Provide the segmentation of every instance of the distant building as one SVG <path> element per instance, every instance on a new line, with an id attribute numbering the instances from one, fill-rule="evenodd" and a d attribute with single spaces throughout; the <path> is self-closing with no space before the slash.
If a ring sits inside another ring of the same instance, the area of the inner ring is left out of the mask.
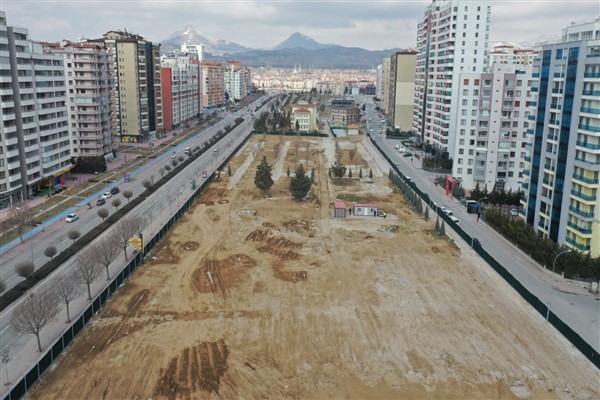
<path id="1" fill-rule="evenodd" d="M 360 126 L 357 124 L 351 124 L 347 126 L 347 135 L 350 136 L 358 136 L 360 132 Z"/>
<path id="2" fill-rule="evenodd" d="M 382 98 L 382 93 L 383 75 L 383 64 L 381 64 L 377 66 L 377 71 L 376 92 L 376 96 L 379 100 L 380 99 Z"/>
<path id="3" fill-rule="evenodd" d="M 59 43 L 45 43 L 44 47 L 47 52 L 62 56 L 66 74 L 66 87 L 69 94 L 67 99 L 69 118 L 70 144 L 72 157 L 97 157 L 106 155 L 113 152 L 113 145 L 110 104 L 110 91 L 109 66 L 112 67 L 109 61 L 109 53 L 106 47 L 101 43 L 92 43 L 63 41 Z"/>
<path id="4" fill-rule="evenodd" d="M 0 207 L 8 207 L 30 198 L 36 193 L 64 182 L 64 174 L 71 169 L 71 157 L 63 57 L 64 56 L 44 53 L 42 44 L 31 41 L 27 29 L 8 26 L 5 13 L 0 10 L 0 53 L 2 61 L 0 65 L 0 106 L 3 122 L 0 126 Z"/>
<path id="5" fill-rule="evenodd" d="M 109 31 L 101 38 L 87 41 L 91 43 L 99 43 L 107 47 L 111 56 L 111 104 L 113 133 L 119 135 L 121 142 L 145 142 L 164 136 L 163 112 L 160 61 L 160 44 L 145 40 L 142 36 L 123 31 Z"/>
<path id="6" fill-rule="evenodd" d="M 203 51 L 204 47 L 202 44 L 198 45 L 194 45 L 182 44 L 181 47 L 181 52 L 193 55 L 199 62 L 203 62 Z"/>
<path id="7" fill-rule="evenodd" d="M 358 123 L 360 120 L 360 111 L 353 99 L 336 99 L 331 101 L 331 126 L 346 126 L 352 124 Z"/>
<path id="8" fill-rule="evenodd" d="M 295 129 L 297 125 L 299 132 L 311 132 L 317 129 L 316 115 L 317 115 L 317 104 L 311 104 L 305 101 L 299 101 L 298 103 L 292 104 L 291 109 L 291 120 L 292 128 Z"/>
<path id="9" fill-rule="evenodd" d="M 200 82 L 200 70 L 198 62 L 195 58 L 188 56 L 166 56 L 161 59 L 161 77 L 163 97 L 164 124 L 165 130 L 169 131 L 180 126 L 184 122 L 194 119 L 198 116 L 201 110 Z"/>
<path id="10" fill-rule="evenodd" d="M 226 93 L 228 93 L 230 101 L 238 101 L 244 98 L 250 93 L 252 86 L 251 70 L 238 61 L 232 60 L 234 61 L 227 61 L 224 73 L 225 89 Z"/>
<path id="11" fill-rule="evenodd" d="M 212 61 L 203 61 L 201 65 L 202 69 L 203 84 L 202 87 L 203 92 L 202 95 L 203 107 L 210 108 L 218 107 L 225 104 L 225 80 L 224 76 L 225 68 L 220 63 Z"/>
<path id="12" fill-rule="evenodd" d="M 383 59 L 382 70 L 382 83 L 381 96 L 380 98 L 382 102 L 383 111 L 387 116 L 389 113 L 389 108 L 388 103 L 389 97 L 388 97 L 390 77 L 390 66 L 391 58 L 387 57 Z"/>
<path id="13" fill-rule="evenodd" d="M 528 65 L 532 65 L 534 59 L 539 56 L 539 52 L 533 49 L 529 49 L 510 43 L 500 43 L 495 45 L 490 53 L 490 67 L 494 64 L 507 64 Z"/>

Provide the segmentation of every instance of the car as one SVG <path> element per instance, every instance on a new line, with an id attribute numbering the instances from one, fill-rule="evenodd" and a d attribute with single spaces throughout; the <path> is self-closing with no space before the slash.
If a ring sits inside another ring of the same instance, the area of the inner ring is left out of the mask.
<path id="1" fill-rule="evenodd" d="M 454 217 L 455 216 L 450 216 L 450 220 L 458 225 L 459 225 L 459 221 L 458 218 Z"/>
<path id="2" fill-rule="evenodd" d="M 384 217 L 384 218 L 386 217 L 386 213 L 382 211 L 377 210 L 379 211 L 377 211 L 377 216 L 380 217 Z"/>
<path id="3" fill-rule="evenodd" d="M 412 153 L 408 152 L 407 152 L 402 155 L 405 157 L 412 157 L 413 155 Z"/>
<path id="4" fill-rule="evenodd" d="M 171 158 L 174 159 L 177 157 L 176 153 L 174 153 L 176 152 L 172 153 Z"/>
<path id="5" fill-rule="evenodd" d="M 184 151 L 184 152 L 187 156 L 191 151 L 191 147 L 186 147 Z"/>
<path id="6" fill-rule="evenodd" d="M 398 152 L 403 153 L 407 152 L 408 150 L 405 148 L 398 148 Z"/>
<path id="7" fill-rule="evenodd" d="M 71 223 L 77 220 L 78 218 L 77 214 L 73 213 L 72 213 L 68 215 L 65 220 L 67 223 Z"/>
<path id="8" fill-rule="evenodd" d="M 396 150 L 397 149 L 401 149 L 402 148 L 401 145 L 397 145 L 399 144 L 395 145 Z"/>
<path id="9" fill-rule="evenodd" d="M 518 210 L 515 208 L 511 208 L 509 211 L 511 216 L 518 216 Z"/>
<path id="10" fill-rule="evenodd" d="M 372 127 L 369 131 L 372 133 L 373 131 Z"/>
<path id="11" fill-rule="evenodd" d="M 410 182 L 412 182 L 412 178 L 408 176 L 405 176 L 405 179 Z"/>
<path id="12" fill-rule="evenodd" d="M 453 212 L 449 209 L 445 207 L 440 208 L 441 211 L 445 213 L 445 214 L 449 216 L 453 216 Z"/>
<path id="13" fill-rule="evenodd" d="M 105 200 L 107 200 L 112 197 L 112 193 L 109 191 L 102 193 L 102 198 Z"/>
<path id="14" fill-rule="evenodd" d="M 101 206 L 105 204 L 106 202 L 107 201 L 103 198 L 99 198 L 96 203 L 96 206 Z"/>
<path id="15" fill-rule="evenodd" d="M 114 195 L 118 194 L 120 191 L 119 187 L 117 186 L 116 186 L 111 189 L 111 194 Z"/>

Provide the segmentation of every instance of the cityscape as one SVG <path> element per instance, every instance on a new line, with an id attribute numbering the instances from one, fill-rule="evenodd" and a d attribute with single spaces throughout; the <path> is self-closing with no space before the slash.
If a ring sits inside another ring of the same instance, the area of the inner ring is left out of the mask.
<path id="1" fill-rule="evenodd" d="M 473 0 L 429 0 L 422 2 L 374 2 L 369 5 L 320 3 L 311 8 L 297 2 L 171 3 L 123 2 L 121 14 L 84 1 L 60 15 L 51 1 L 31 4 L 12 2 L 0 6 L 0 380 L 1 398 L 302 399 L 591 399 L 600 398 L 600 11 L 591 4 L 558 2 L 551 5 Z M 137 11 L 144 17 L 130 22 L 124 15 Z"/>

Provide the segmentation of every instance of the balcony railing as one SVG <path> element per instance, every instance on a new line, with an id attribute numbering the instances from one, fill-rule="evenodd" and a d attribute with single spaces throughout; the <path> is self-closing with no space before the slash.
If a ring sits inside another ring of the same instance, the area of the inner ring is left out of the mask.
<path id="1" fill-rule="evenodd" d="M 550 119 L 549 122 L 549 124 L 555 125 L 559 125 L 561 123 L 558 120 L 554 119 Z"/>
<path id="2" fill-rule="evenodd" d="M 563 107 L 559 104 L 551 104 L 550 107 L 552 109 L 561 110 L 562 108 Z"/>
<path id="3" fill-rule="evenodd" d="M 572 189 L 571 192 L 571 194 L 587 201 L 595 201 L 597 200 L 597 196 L 595 195 L 589 195 L 579 191 Z"/>
<path id="4" fill-rule="evenodd" d="M 582 124 L 579 124 L 578 128 L 581 129 L 594 132 L 600 132 L 600 127 L 598 126 L 594 126 Z"/>
<path id="5" fill-rule="evenodd" d="M 525 156 L 524 159 L 525 161 L 531 163 L 532 159 L 532 157 L 530 156 Z"/>
<path id="6" fill-rule="evenodd" d="M 584 78 L 600 78 L 600 72 L 587 72 L 585 73 L 584 74 Z"/>
<path id="7" fill-rule="evenodd" d="M 562 94 L 563 92 L 563 90 L 561 89 L 552 89 L 552 93 L 555 94 Z"/>
<path id="8" fill-rule="evenodd" d="M 574 174 L 573 175 L 573 179 L 576 179 L 589 184 L 598 184 L 600 183 L 600 179 L 598 178 L 589 178 L 582 175 Z"/>
<path id="9" fill-rule="evenodd" d="M 588 96 L 600 96 L 600 91 L 590 90 L 583 90 L 582 94 Z"/>
<path id="10" fill-rule="evenodd" d="M 595 144 L 579 141 L 576 142 L 577 146 L 581 146 L 590 149 L 595 150 L 600 149 L 600 144 Z"/>
<path id="11" fill-rule="evenodd" d="M 523 215 L 524 216 L 526 216 L 526 209 L 523 207 L 519 209 L 519 213 Z"/>
<path id="12" fill-rule="evenodd" d="M 534 115 L 530 115 L 526 118 L 530 121 L 534 121 L 536 120 L 536 116 Z"/>
<path id="13" fill-rule="evenodd" d="M 538 73 L 532 73 L 532 77 L 535 78 L 539 78 L 540 76 L 540 74 Z"/>
<path id="14" fill-rule="evenodd" d="M 581 107 L 580 112 L 586 113 L 597 114 L 599 117 L 600 115 L 600 110 L 599 108 Z"/>
<path id="15" fill-rule="evenodd" d="M 539 88 L 537 87 L 531 87 L 531 91 L 534 92 L 538 92 L 539 90 Z"/>
<path id="16" fill-rule="evenodd" d="M 580 216 L 581 216 L 585 218 L 593 218 L 594 216 L 594 212 L 587 212 L 573 206 L 569 206 L 569 210 Z"/>
<path id="17" fill-rule="evenodd" d="M 529 170 L 531 169 L 524 169 L 523 172 L 524 175 L 530 176 L 531 171 Z"/>
<path id="18" fill-rule="evenodd" d="M 526 133 L 530 135 L 534 135 L 534 130 L 530 128 L 526 130 Z"/>
<path id="19" fill-rule="evenodd" d="M 592 229 L 590 228 L 585 228 L 577 225 L 577 224 L 570 221 L 568 221 L 567 225 L 570 227 L 575 229 L 579 232 L 583 233 L 584 234 L 590 234 L 592 233 Z"/>
<path id="20" fill-rule="evenodd" d="M 581 244 L 577 242 L 573 239 L 567 237 L 566 240 L 566 242 L 574 246 L 578 249 L 582 251 L 589 251 L 590 249 L 590 245 L 587 245 Z"/>

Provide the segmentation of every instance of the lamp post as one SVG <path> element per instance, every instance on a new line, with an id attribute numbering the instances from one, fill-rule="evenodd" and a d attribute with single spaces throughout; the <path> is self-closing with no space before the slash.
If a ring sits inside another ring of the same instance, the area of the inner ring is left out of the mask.
<path id="1" fill-rule="evenodd" d="M 555 270 L 555 265 L 557 260 L 559 256 L 565 253 L 571 252 L 571 249 L 566 249 L 566 250 L 559 252 L 554 259 L 552 267 L 552 272 L 556 271 Z"/>
<path id="2" fill-rule="evenodd" d="M 29 214 L 29 228 L 30 236 L 31 243 L 30 241 L 31 255 L 31 261 L 33 264 L 34 258 L 33 247 L 33 243 L 32 224 L 32 213 L 29 211 L 25 209 L 22 209 L 18 207 L 16 207 L 17 210 Z"/>
<path id="3" fill-rule="evenodd" d="M 42 231 L 45 231 L 44 219 L 45 209 L 43 209 L 42 212 L 41 221 L 42 219 Z"/>

